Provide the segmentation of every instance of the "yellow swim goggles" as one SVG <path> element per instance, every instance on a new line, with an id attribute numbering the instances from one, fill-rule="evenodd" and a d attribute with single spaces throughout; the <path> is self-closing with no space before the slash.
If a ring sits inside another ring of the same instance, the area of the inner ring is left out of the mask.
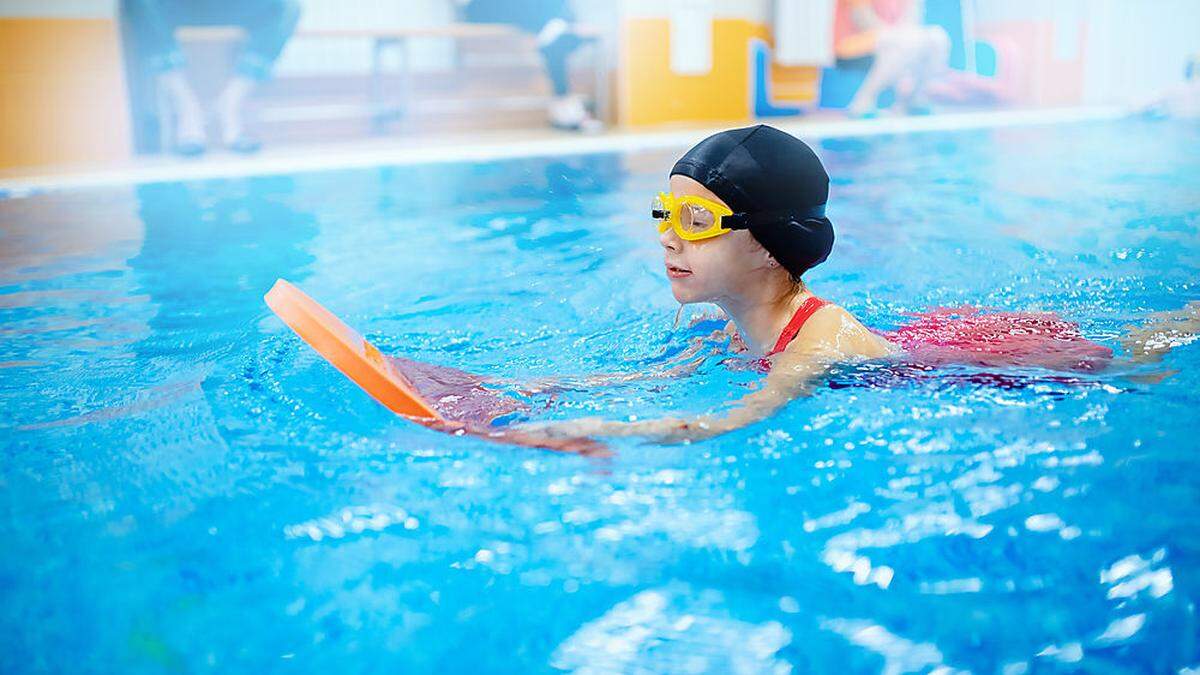
<path id="1" fill-rule="evenodd" d="M 723 226 L 723 220 L 734 214 L 729 208 L 717 203 L 698 196 L 688 196 L 676 197 L 671 193 L 661 192 L 652 200 L 651 217 L 659 221 L 658 230 L 661 234 L 671 227 L 681 239 L 689 241 L 701 240 L 715 237 L 737 229 Z"/>
<path id="2" fill-rule="evenodd" d="M 671 227 L 682 240 L 695 241 L 713 238 L 734 230 L 799 222 L 825 216 L 825 204 L 786 210 L 736 214 L 726 206 L 701 197 L 688 195 L 678 197 L 669 192 L 660 192 L 653 200 L 651 206 L 651 217 L 658 221 L 658 230 L 661 234 Z"/>

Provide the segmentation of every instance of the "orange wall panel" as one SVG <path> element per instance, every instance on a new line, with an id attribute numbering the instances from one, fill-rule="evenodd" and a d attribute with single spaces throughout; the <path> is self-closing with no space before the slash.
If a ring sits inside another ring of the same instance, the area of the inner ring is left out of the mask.
<path id="1" fill-rule="evenodd" d="M 111 19 L 1 18 L 0 23 L 0 168 L 10 169 L 19 167 L 109 161 L 126 158 L 131 154 L 130 127 L 117 24 Z"/>
<path id="2" fill-rule="evenodd" d="M 770 76 L 772 98 L 778 103 L 798 105 L 814 104 L 818 96 L 818 86 L 820 69 L 812 66 L 785 66 L 772 62 Z"/>

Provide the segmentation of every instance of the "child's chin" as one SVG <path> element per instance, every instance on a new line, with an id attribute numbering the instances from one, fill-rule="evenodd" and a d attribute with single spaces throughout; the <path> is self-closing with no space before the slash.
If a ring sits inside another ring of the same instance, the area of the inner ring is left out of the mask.
<path id="1" fill-rule="evenodd" d="M 673 280 L 671 284 L 672 293 L 677 302 L 683 304 L 703 302 L 707 300 L 694 290 Z"/>

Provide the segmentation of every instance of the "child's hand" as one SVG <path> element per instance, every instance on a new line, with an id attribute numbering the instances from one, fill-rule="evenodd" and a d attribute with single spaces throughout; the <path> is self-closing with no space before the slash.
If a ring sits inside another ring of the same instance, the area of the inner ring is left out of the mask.
<path id="1" fill-rule="evenodd" d="M 457 435 L 466 434 L 503 442 L 507 442 L 593 457 L 606 457 L 611 454 L 606 446 L 579 433 L 551 434 L 536 428 L 536 425 L 515 425 L 511 427 L 498 429 L 487 425 L 473 424 L 449 420 L 420 420 L 424 425 L 442 432 Z"/>
<path id="2" fill-rule="evenodd" d="M 612 454 L 604 444 L 579 434 L 567 435 L 552 435 L 537 429 L 532 429 L 525 426 L 516 426 L 497 432 L 488 435 L 495 438 L 556 451 L 577 454 L 590 457 L 607 457 Z"/>

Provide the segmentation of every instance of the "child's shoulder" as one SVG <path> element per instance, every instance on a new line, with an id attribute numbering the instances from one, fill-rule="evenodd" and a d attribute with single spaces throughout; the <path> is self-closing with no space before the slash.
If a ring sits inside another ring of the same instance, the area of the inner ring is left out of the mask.
<path id="1" fill-rule="evenodd" d="M 799 343 L 802 348 L 816 349 L 833 352 L 838 355 L 848 357 L 865 357 L 872 358 L 886 355 L 889 351 L 884 341 L 861 322 L 857 317 L 840 305 L 829 302 L 816 311 L 804 325 L 793 344 Z"/>

